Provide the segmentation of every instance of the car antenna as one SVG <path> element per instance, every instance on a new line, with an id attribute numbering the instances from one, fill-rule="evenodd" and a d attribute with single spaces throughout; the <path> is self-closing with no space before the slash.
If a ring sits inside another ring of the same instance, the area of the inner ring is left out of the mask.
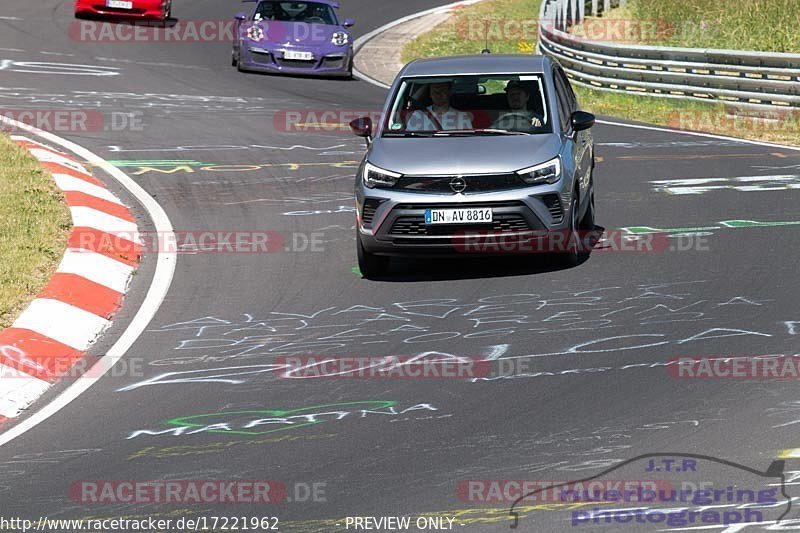
<path id="1" fill-rule="evenodd" d="M 485 47 L 481 52 L 481 54 L 491 54 L 491 50 L 489 49 L 488 40 L 488 22 L 485 27 Z"/>

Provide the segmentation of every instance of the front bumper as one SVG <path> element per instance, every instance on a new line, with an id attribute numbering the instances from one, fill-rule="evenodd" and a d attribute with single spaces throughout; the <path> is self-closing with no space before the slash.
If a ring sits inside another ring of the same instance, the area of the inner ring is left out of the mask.
<path id="1" fill-rule="evenodd" d="M 75 3 L 75 16 L 84 16 L 103 17 L 110 18 L 159 20 L 163 19 L 166 11 L 165 9 L 167 2 L 159 0 L 153 1 L 134 1 L 133 8 L 129 10 L 123 9 L 110 8 L 106 6 L 106 2 L 102 0 L 89 0 Z"/>
<path id="2" fill-rule="evenodd" d="M 283 59 L 284 50 L 279 48 L 273 49 L 256 46 L 243 47 L 239 60 L 244 70 L 259 72 L 280 73 L 310 75 L 350 76 L 353 53 L 351 46 L 343 50 L 314 52 L 314 59 L 309 61 Z"/>
<path id="3" fill-rule="evenodd" d="M 407 255 L 426 254 L 445 255 L 471 253 L 492 253 L 492 246 L 472 246 L 477 242 L 502 242 L 505 248 L 496 251 L 505 254 L 508 250 L 529 251 L 543 250 L 541 246 L 531 245 L 531 241 L 548 237 L 550 233 L 566 232 L 569 224 L 567 214 L 572 201 L 571 194 L 561 190 L 563 186 L 559 183 L 489 193 L 465 195 L 439 195 L 399 192 L 392 190 L 359 188 L 356 195 L 357 211 L 357 226 L 360 240 L 367 252 L 382 255 Z M 475 207 L 491 207 L 494 222 L 480 224 L 425 225 L 425 209 L 470 208 Z"/>

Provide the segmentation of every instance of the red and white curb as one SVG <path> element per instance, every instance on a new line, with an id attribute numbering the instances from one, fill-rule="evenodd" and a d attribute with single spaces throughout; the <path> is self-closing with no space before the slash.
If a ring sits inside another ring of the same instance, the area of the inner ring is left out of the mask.
<path id="1" fill-rule="evenodd" d="M 136 221 L 128 208 L 80 163 L 65 153 L 24 136 L 11 136 L 12 140 L 27 149 L 51 175 L 64 194 L 71 214 L 73 225 L 66 250 L 56 272 L 43 290 L 20 315 L 10 327 L 0 333 L 0 426 L 9 419 L 16 417 L 65 374 L 84 354 L 95 339 L 110 325 L 112 317 L 120 306 L 130 278 L 137 265 L 141 249 L 138 233 Z M 104 249 L 86 249 L 86 243 L 104 243 Z"/>

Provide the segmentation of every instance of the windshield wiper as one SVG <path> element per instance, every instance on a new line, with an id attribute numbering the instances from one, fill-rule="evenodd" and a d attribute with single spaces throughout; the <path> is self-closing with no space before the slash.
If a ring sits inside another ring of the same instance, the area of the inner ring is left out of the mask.
<path id="1" fill-rule="evenodd" d="M 485 129 L 480 129 L 448 130 L 443 130 L 435 132 L 437 136 L 458 135 L 481 135 L 485 134 L 496 135 L 531 135 L 531 133 L 501 129 L 487 128 Z"/>

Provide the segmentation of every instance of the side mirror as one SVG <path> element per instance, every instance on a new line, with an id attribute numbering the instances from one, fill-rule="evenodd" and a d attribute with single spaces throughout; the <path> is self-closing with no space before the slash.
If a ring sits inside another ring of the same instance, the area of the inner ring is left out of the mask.
<path id="1" fill-rule="evenodd" d="M 243 21 L 247 20 L 247 14 L 243 12 L 242 12 L 235 14 L 235 20 L 240 21 L 240 22 Z"/>
<path id="2" fill-rule="evenodd" d="M 354 25 L 355 24 L 355 20 L 351 18 L 348 18 L 344 20 L 342 24 L 343 27 L 348 28 Z"/>
<path id="3" fill-rule="evenodd" d="M 593 114 L 581 111 L 575 111 L 571 116 L 571 121 L 572 129 L 576 132 L 586 130 L 594 126 L 595 122 L 595 117 Z"/>
<path id="4" fill-rule="evenodd" d="M 372 129 L 373 125 L 370 117 L 361 117 L 356 119 L 355 119 L 349 123 L 350 128 L 354 135 L 365 138 L 369 139 L 372 135 Z"/>

